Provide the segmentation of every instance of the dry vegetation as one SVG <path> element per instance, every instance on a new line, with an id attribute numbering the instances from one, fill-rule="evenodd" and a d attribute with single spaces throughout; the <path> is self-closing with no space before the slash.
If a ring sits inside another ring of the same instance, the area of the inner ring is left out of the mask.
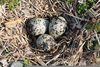
<path id="1" fill-rule="evenodd" d="M 78 15 L 78 13 L 76 11 L 77 7 L 76 7 L 78 2 L 77 1 L 77 0 L 73 3 L 73 1 L 68 7 L 66 4 L 66 0 L 27 0 L 29 1 L 23 0 L 19 0 L 19 5 L 17 6 L 13 6 L 15 7 L 14 11 L 12 11 L 8 8 L 6 4 L 2 5 L 0 5 L 0 62 L 4 65 L 2 66 L 6 66 L 10 64 L 10 62 L 14 61 L 23 60 L 23 58 L 28 59 L 31 64 L 37 66 L 57 66 L 61 65 L 66 66 L 82 66 L 82 65 L 86 66 L 91 65 L 96 66 L 100 64 L 99 51 L 99 46 L 96 48 L 98 49 L 90 48 L 95 46 L 93 43 L 89 44 L 91 40 L 95 39 L 96 40 L 98 41 L 98 45 L 100 45 L 99 39 L 100 33 L 95 31 L 95 30 L 90 31 L 85 28 L 89 21 L 95 22 L 93 23 L 94 27 L 99 21 L 100 14 L 100 9 L 98 8 L 97 7 L 98 11 L 94 11 L 98 13 L 97 14 L 91 17 L 86 17 L 83 15 Z M 26 31 L 25 27 L 26 27 L 25 22 L 27 19 L 39 17 L 44 18 L 50 20 L 54 17 L 59 16 L 61 15 L 64 16 L 68 22 L 69 29 L 67 30 L 63 36 L 59 38 L 58 43 L 56 48 L 53 49 L 55 50 L 49 53 L 45 53 L 44 51 L 34 48 L 33 48 L 29 45 L 35 45 L 35 43 L 29 43 L 32 41 Z M 96 6 L 97 4 L 100 8 L 100 1 L 97 2 L 99 2 L 99 6 L 97 3 Z M 88 10 L 87 12 L 89 12 Z M 91 10 L 90 11 L 91 13 Z M 95 20 L 92 20 L 93 19 Z"/>

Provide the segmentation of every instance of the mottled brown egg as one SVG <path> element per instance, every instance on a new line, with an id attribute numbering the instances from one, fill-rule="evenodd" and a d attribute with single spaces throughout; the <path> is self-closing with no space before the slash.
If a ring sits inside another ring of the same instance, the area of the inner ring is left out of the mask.
<path id="1" fill-rule="evenodd" d="M 49 51 L 54 47 L 56 43 L 55 42 L 55 41 L 52 36 L 51 36 L 47 34 L 42 34 L 44 35 L 40 35 L 37 40 L 36 42 L 37 44 L 37 48 L 42 50 Z"/>
<path id="2" fill-rule="evenodd" d="M 28 32 L 33 35 L 36 36 L 42 34 L 44 34 L 46 32 L 49 22 L 48 20 L 41 18 L 33 18 L 35 19 L 31 19 L 28 24 Z"/>
<path id="3" fill-rule="evenodd" d="M 60 16 L 61 17 L 53 18 L 50 24 L 49 25 L 49 34 L 55 38 L 55 39 L 59 37 L 66 31 L 67 27 L 67 22 L 64 18 Z"/>

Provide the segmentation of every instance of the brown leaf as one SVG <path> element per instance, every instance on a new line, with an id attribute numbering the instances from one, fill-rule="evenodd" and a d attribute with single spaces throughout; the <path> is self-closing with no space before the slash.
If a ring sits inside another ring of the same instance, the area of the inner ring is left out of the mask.
<path id="1" fill-rule="evenodd" d="M 23 21 L 21 20 L 24 18 L 20 18 L 13 21 L 10 21 L 5 23 L 5 26 L 11 28 L 12 27 L 16 27 L 16 24 Z"/>

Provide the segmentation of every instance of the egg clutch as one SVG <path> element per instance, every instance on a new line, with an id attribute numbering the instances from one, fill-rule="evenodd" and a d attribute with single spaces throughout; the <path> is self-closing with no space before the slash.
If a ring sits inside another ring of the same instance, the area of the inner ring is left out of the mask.
<path id="1" fill-rule="evenodd" d="M 50 23 L 48 20 L 41 18 L 35 18 L 31 19 L 28 23 L 28 27 L 27 25 L 29 34 L 31 34 L 33 36 L 39 36 L 36 41 L 36 44 L 37 48 L 45 51 L 49 51 L 52 50 L 52 49 L 55 45 L 56 44 L 55 39 L 59 38 L 62 34 L 63 35 L 67 28 L 67 22 L 64 17 L 58 16 L 60 17 L 53 18 Z M 46 33 L 47 30 L 49 30 L 49 34 Z"/>

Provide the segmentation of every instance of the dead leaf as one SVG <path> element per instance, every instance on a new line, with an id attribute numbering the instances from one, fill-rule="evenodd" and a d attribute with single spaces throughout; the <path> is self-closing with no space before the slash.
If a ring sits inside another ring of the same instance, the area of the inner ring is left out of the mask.
<path id="1" fill-rule="evenodd" d="M 24 18 L 21 18 L 11 21 L 5 23 L 5 26 L 9 28 L 14 27 L 16 27 L 16 24 L 23 21 L 21 20 Z"/>

